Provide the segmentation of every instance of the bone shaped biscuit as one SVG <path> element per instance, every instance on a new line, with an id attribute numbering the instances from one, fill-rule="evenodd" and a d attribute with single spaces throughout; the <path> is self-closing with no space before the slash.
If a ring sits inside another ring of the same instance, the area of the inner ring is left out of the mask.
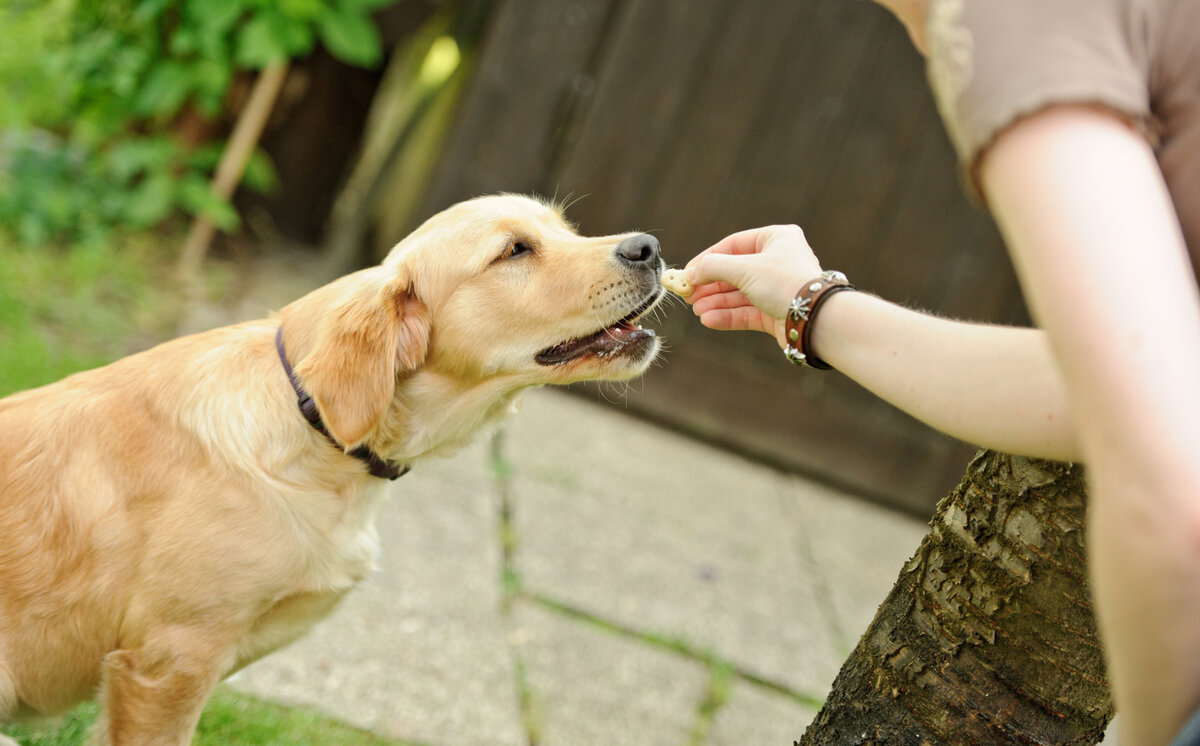
<path id="1" fill-rule="evenodd" d="M 668 269 L 663 272 L 661 279 L 661 284 L 669 291 L 681 297 L 686 298 L 692 294 L 694 288 L 687 279 L 685 270 L 679 269 Z"/>

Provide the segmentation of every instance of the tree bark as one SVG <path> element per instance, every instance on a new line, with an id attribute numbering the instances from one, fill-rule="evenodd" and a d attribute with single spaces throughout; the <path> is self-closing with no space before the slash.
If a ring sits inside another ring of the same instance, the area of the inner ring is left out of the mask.
<path id="1" fill-rule="evenodd" d="M 1085 556 L 1085 492 L 1082 468 L 982 451 L 970 464 L 960 485 L 940 502 L 929 532 L 842 669 L 823 708 L 798 744 L 802 746 L 877 744 L 900 746 L 934 744 L 1094 744 L 1101 739 L 1113 712 L 1088 589 Z"/>

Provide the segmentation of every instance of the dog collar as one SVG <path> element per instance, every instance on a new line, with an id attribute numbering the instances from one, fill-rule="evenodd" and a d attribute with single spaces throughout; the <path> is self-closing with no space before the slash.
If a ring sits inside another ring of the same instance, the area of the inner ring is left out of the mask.
<path id="1" fill-rule="evenodd" d="M 394 480 L 408 472 L 411 467 L 384 460 L 367 446 L 363 445 L 351 451 L 346 451 L 342 445 L 333 437 L 324 424 L 314 401 L 308 393 L 304 391 L 288 360 L 282 337 L 282 326 L 279 326 L 275 338 L 277 351 L 282 365 L 297 396 L 299 409 L 306 421 L 342 452 L 363 462 L 372 476 Z"/>

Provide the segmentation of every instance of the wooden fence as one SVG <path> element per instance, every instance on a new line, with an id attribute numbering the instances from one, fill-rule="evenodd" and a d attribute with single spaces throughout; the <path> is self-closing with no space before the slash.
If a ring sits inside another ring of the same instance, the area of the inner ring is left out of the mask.
<path id="1" fill-rule="evenodd" d="M 457 200 L 500 190 L 577 197 L 568 214 L 589 234 L 647 229 L 660 237 L 668 263 L 678 265 L 731 231 L 770 223 L 793 222 L 802 225 L 826 267 L 843 269 L 859 287 L 899 302 L 955 317 L 1023 324 L 1027 314 L 994 225 L 963 196 L 954 159 L 925 83 L 923 65 L 897 21 L 866 0 L 499 0 L 494 3 L 431 172 L 421 187 L 412 219 L 418 220 Z M 713 333 L 678 306 L 660 326 L 669 347 L 663 363 L 634 385 L 621 406 L 723 446 L 859 491 L 921 515 L 960 477 L 972 448 L 942 436 L 878 400 L 838 374 L 796 370 L 765 335 Z M 378 241 L 390 245 L 410 226 L 377 224 Z"/>

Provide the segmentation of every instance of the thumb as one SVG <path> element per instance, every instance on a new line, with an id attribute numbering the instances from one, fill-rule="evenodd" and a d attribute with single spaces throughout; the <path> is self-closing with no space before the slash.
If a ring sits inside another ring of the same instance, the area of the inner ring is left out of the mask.
<path id="1" fill-rule="evenodd" d="M 721 281 L 728 283 L 740 289 L 746 279 L 746 257 L 742 256 L 719 253 L 710 253 L 702 256 L 688 266 L 689 281 L 695 286 Z"/>

